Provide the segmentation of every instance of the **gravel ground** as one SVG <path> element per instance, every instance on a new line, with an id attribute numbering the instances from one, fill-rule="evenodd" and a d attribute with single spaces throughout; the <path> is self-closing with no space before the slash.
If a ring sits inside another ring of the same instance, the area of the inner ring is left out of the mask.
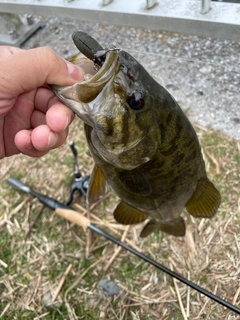
<path id="1" fill-rule="evenodd" d="M 180 34 L 127 27 L 121 27 L 106 25 L 94 24 L 80 20 L 64 20 L 54 17 L 41 17 L 46 26 L 37 32 L 21 47 L 28 48 L 46 45 L 51 47 L 66 59 L 77 52 L 70 35 L 76 30 L 83 30 L 98 40 L 104 47 L 113 44 L 127 51 L 137 59 L 160 84 L 167 88 L 183 108 L 188 110 L 188 115 L 192 121 L 203 127 L 209 127 L 222 132 L 236 139 L 240 139 L 240 93 L 239 89 L 240 79 L 240 43 L 226 40 L 222 41 L 214 39 Z"/>

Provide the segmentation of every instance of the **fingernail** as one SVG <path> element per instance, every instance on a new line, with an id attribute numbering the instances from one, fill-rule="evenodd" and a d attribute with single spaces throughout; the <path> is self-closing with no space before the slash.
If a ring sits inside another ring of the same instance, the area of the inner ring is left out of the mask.
<path id="1" fill-rule="evenodd" d="M 28 138 L 28 141 L 25 145 L 25 149 L 29 150 L 34 149 L 31 139 L 31 132 Z"/>
<path id="2" fill-rule="evenodd" d="M 34 148 L 31 141 L 28 141 L 30 142 L 25 145 L 25 149 L 26 149 L 30 150 Z"/>
<path id="3" fill-rule="evenodd" d="M 49 135 L 48 144 L 47 148 L 51 148 L 52 147 L 57 143 L 58 139 L 58 134 L 53 132 L 49 132 Z"/>
<path id="4" fill-rule="evenodd" d="M 67 62 L 68 72 L 72 79 L 73 78 L 75 80 L 82 80 L 83 78 L 83 72 L 80 68 L 73 64 L 69 62 Z"/>

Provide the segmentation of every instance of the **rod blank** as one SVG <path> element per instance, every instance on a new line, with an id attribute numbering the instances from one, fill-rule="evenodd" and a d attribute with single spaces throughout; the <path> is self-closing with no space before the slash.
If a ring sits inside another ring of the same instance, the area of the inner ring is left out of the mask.
<path id="1" fill-rule="evenodd" d="M 114 243 L 120 246 L 124 249 L 132 253 L 152 265 L 176 279 L 197 291 L 218 303 L 240 315 L 240 309 L 228 302 L 224 300 L 187 279 L 153 260 L 147 256 L 134 249 L 112 236 L 100 229 L 91 223 L 90 224 L 90 220 L 76 211 L 57 208 L 55 212 L 65 218 L 81 226 L 85 231 L 87 227 L 88 228 L 100 235 L 104 237 Z"/>

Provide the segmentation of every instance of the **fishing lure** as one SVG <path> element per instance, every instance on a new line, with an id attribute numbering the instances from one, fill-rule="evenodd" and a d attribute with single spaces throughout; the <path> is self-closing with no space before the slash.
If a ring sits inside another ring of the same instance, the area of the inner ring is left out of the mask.
<path id="1" fill-rule="evenodd" d="M 73 41 L 75 45 L 81 53 L 94 62 L 94 69 L 97 71 L 101 68 L 105 61 L 107 52 L 112 51 L 120 51 L 121 49 L 114 46 L 112 46 L 109 48 L 105 49 L 94 39 L 89 35 L 86 33 L 82 31 L 75 31 L 72 36 Z"/>

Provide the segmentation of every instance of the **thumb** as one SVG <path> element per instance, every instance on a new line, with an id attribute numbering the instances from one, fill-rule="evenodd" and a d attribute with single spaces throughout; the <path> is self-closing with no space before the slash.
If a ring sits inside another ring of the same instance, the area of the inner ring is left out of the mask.
<path id="1" fill-rule="evenodd" d="M 55 51 L 48 47 L 42 47 L 28 50 L 11 50 L 9 49 L 9 55 L 3 55 L 3 58 L 0 58 L 1 68 L 0 81 L 1 91 L 7 95 L 18 95 L 44 85 L 47 84 L 55 84 L 61 86 L 71 85 L 83 79 L 84 70 L 61 58 Z"/>

